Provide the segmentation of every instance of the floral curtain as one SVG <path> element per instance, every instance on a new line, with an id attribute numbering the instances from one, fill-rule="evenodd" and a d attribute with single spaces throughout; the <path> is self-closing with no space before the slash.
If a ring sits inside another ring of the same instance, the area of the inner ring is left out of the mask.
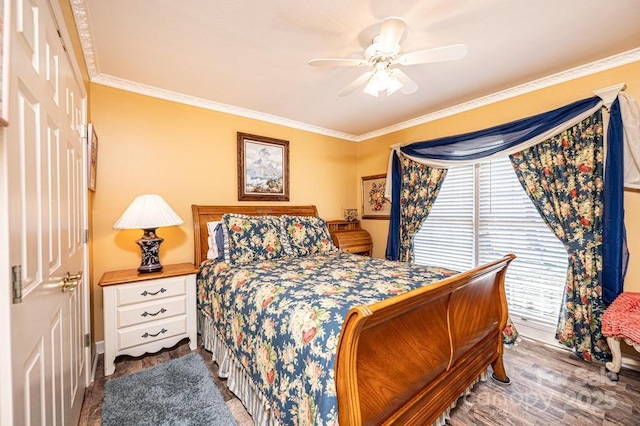
<path id="1" fill-rule="evenodd" d="M 575 126 L 548 140 L 511 156 L 512 165 L 524 189 L 549 227 L 565 246 L 569 261 L 564 299 L 560 314 L 556 337 L 562 344 L 575 349 L 578 356 L 587 361 L 611 359 L 609 349 L 601 332 L 601 318 L 605 307 L 603 303 L 600 271 L 602 267 L 603 154 L 603 131 L 602 110 L 598 111 Z"/>
<path id="2" fill-rule="evenodd" d="M 413 240 L 415 233 L 419 230 L 430 211 L 437 197 L 447 172 L 446 169 L 433 168 L 416 162 L 406 157 L 402 156 L 400 161 L 402 170 L 400 200 L 400 232 L 399 261 L 413 262 Z"/>

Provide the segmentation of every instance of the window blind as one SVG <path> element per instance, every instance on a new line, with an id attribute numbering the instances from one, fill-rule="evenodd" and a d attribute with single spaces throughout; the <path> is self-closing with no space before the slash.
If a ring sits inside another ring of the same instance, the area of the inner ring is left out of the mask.
<path id="1" fill-rule="evenodd" d="M 478 239 L 479 265 L 496 259 L 507 253 L 514 253 L 518 257 L 510 264 L 505 281 L 505 288 L 509 305 L 510 315 L 515 319 L 520 318 L 552 326 L 556 324 L 562 300 L 567 271 L 568 259 L 563 245 L 553 234 L 541 217 L 519 182 L 508 157 L 480 164 L 479 209 L 479 232 Z"/>
<path id="2" fill-rule="evenodd" d="M 431 213 L 414 239 L 415 263 L 439 265 L 462 270 L 498 259 L 507 253 L 514 253 L 518 258 L 510 265 L 505 281 L 505 286 L 511 318 L 515 321 L 522 320 L 533 322 L 552 332 L 556 324 L 562 300 L 567 268 L 567 256 L 563 246 L 549 229 L 522 188 L 508 158 L 503 158 L 476 165 L 450 168 Z"/>
<path id="3" fill-rule="evenodd" d="M 475 253 L 474 242 L 475 238 L 474 221 L 474 186 L 474 165 L 468 165 L 449 169 L 433 208 L 421 228 L 414 237 L 414 255 L 415 263 L 426 265 L 435 265 L 462 271 L 472 268 L 474 264 Z"/>

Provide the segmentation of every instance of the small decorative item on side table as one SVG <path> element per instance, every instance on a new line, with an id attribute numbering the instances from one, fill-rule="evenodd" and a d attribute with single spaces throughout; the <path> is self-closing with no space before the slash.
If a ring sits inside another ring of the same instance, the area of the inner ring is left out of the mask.
<path id="1" fill-rule="evenodd" d="M 106 272 L 98 284 L 103 288 L 104 312 L 104 363 L 105 377 L 115 372 L 115 358 L 120 355 L 140 356 L 145 353 L 158 351 L 163 348 L 171 347 L 184 338 L 190 338 L 190 349 L 195 350 L 197 345 L 196 300 L 196 276 L 198 269 L 191 263 L 166 265 L 161 272 L 141 274 L 134 269 Z"/>
<path id="2" fill-rule="evenodd" d="M 138 269 L 138 273 L 146 273 L 159 272 L 163 268 L 159 260 L 159 246 L 165 240 L 157 236 L 155 231 L 159 227 L 173 226 L 185 223 L 158 194 L 147 194 L 136 197 L 114 225 L 114 229 L 142 229 L 144 232 L 143 237 L 135 241 L 140 246 L 142 255 L 141 265 Z"/>
<path id="3" fill-rule="evenodd" d="M 357 209 L 346 209 L 344 210 L 345 214 L 345 221 L 350 222 L 357 222 L 358 220 L 358 213 Z"/>

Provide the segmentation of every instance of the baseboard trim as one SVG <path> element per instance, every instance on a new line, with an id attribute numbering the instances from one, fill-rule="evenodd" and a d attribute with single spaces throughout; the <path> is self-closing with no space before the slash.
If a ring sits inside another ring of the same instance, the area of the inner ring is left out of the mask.
<path id="1" fill-rule="evenodd" d="M 98 356 L 97 349 L 94 353 L 94 356 L 92 362 L 91 382 L 94 382 L 95 380 L 96 371 L 97 371 Z"/>
<path id="2" fill-rule="evenodd" d="M 93 382 L 95 379 L 97 369 L 98 359 L 99 355 L 104 353 L 104 341 L 100 341 L 95 343 L 95 347 L 94 356 L 92 362 L 91 382 Z"/>

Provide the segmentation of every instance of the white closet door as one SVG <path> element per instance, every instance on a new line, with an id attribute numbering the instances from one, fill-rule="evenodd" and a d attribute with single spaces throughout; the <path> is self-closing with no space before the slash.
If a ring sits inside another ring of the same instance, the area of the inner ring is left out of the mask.
<path id="1" fill-rule="evenodd" d="M 22 0 L 12 3 L 10 90 L 10 125 L 8 129 L 9 234 L 10 263 L 22 289 L 22 301 L 11 305 L 12 408 L 14 425 L 77 425 L 86 384 L 86 370 L 89 366 L 84 345 L 87 279 L 83 270 L 86 245 L 83 239 L 85 221 L 83 211 L 86 200 L 83 138 L 81 134 L 85 103 L 82 92 L 58 33 L 52 7 L 47 0 Z M 77 288 L 62 291 L 63 279 L 69 274 L 78 275 Z"/>

